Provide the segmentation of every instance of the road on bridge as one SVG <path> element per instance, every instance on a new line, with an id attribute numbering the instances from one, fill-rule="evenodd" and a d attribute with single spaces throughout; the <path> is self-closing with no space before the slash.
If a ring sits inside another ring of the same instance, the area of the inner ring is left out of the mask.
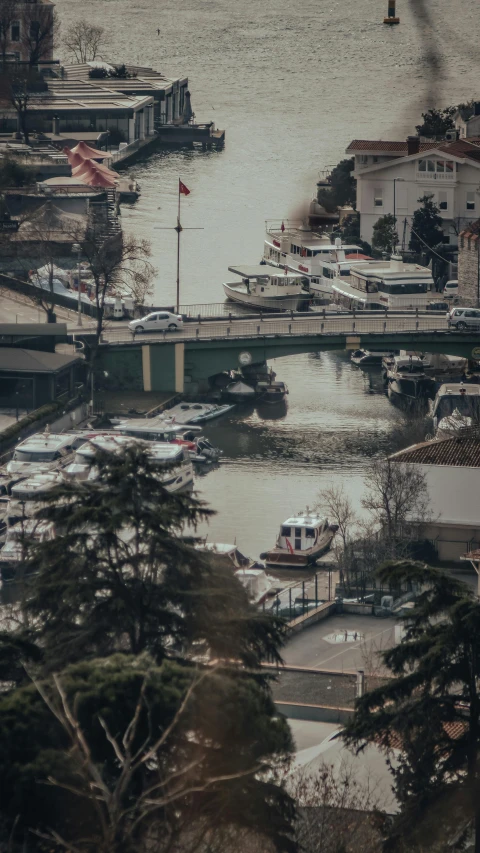
<path id="1" fill-rule="evenodd" d="M 106 328 L 102 335 L 102 342 L 109 343 L 179 341 L 246 338 L 256 338 L 266 336 L 301 336 L 337 334 L 356 335 L 373 333 L 382 334 L 391 332 L 444 331 L 449 328 L 447 317 L 428 314 L 414 314 L 380 315 L 376 312 L 371 314 L 339 314 L 313 317 L 296 315 L 292 317 L 266 316 L 251 319 L 235 318 L 223 320 L 186 321 L 182 330 L 170 332 L 132 333 L 127 325 L 117 326 L 113 323 Z M 88 333 L 89 327 L 83 326 L 82 333 Z M 72 333 L 81 331 L 70 327 Z"/>

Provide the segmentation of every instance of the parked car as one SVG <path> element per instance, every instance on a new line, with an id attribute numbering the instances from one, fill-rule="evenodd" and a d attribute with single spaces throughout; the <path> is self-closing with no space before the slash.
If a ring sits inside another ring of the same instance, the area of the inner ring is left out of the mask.
<path id="1" fill-rule="evenodd" d="M 450 304 L 444 301 L 440 302 L 432 301 L 427 304 L 426 309 L 428 311 L 433 311 L 448 314 L 450 310 Z"/>
<path id="2" fill-rule="evenodd" d="M 446 282 L 443 294 L 444 299 L 452 299 L 458 296 L 458 280 L 450 280 Z"/>
<path id="3" fill-rule="evenodd" d="M 183 321 L 182 317 L 166 311 L 160 312 L 153 312 L 140 319 L 129 322 L 128 326 L 133 333 L 147 331 L 166 330 L 173 331 L 183 328 Z"/>
<path id="4" fill-rule="evenodd" d="M 459 329 L 476 328 L 480 328 L 480 309 L 464 307 L 457 307 L 451 309 L 448 316 L 452 327 Z"/>

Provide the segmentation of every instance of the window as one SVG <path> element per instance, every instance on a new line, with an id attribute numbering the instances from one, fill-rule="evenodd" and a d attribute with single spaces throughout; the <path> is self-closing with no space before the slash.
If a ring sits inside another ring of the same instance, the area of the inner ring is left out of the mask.
<path id="1" fill-rule="evenodd" d="M 425 161 L 427 162 L 427 172 L 435 172 L 435 161 L 429 159 L 429 160 Z"/>
<path id="2" fill-rule="evenodd" d="M 374 156 L 372 157 L 373 163 L 377 163 L 378 161 L 378 156 Z"/>
<path id="3" fill-rule="evenodd" d="M 466 209 L 469 210 L 475 210 L 475 192 L 473 191 L 468 191 L 466 194 Z"/>
<path id="4" fill-rule="evenodd" d="M 418 170 L 423 172 L 426 171 L 426 160 L 420 159 L 418 165 Z"/>
<path id="5" fill-rule="evenodd" d="M 359 159 L 360 163 L 364 165 L 368 163 L 368 155 L 360 155 Z"/>
<path id="6" fill-rule="evenodd" d="M 302 532 L 302 528 L 297 528 L 299 527 L 295 528 L 295 536 L 297 537 L 301 537 Z"/>
<path id="7" fill-rule="evenodd" d="M 14 42 L 18 42 L 20 39 L 20 22 L 18 21 L 13 21 L 11 27 L 11 41 Z"/>
<path id="8" fill-rule="evenodd" d="M 37 21 L 32 21 L 30 24 L 29 32 L 30 36 L 30 38 L 35 39 L 37 39 L 39 35 L 40 29 L 40 23 Z"/>
<path id="9" fill-rule="evenodd" d="M 281 533 L 283 537 L 290 537 L 291 535 L 291 528 L 286 526 L 283 526 L 281 530 Z"/>
<path id="10" fill-rule="evenodd" d="M 439 204 L 439 206 L 438 204 L 440 210 L 447 210 L 448 206 L 448 202 L 447 193 L 445 192 L 439 192 L 438 196 Z"/>
<path id="11" fill-rule="evenodd" d="M 382 207 L 383 205 L 383 192 L 382 188 L 375 188 L 374 191 L 374 206 L 377 207 Z"/>
<path id="12" fill-rule="evenodd" d="M 306 528 L 306 538 L 315 538 L 315 530 L 312 528 Z"/>

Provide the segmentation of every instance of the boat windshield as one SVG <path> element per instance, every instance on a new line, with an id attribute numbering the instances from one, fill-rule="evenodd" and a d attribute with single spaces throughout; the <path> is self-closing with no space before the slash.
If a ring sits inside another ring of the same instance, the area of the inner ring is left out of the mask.
<path id="1" fill-rule="evenodd" d="M 470 417 L 480 422 L 480 396 L 474 395 L 469 395 L 465 394 L 451 394 L 443 396 L 439 399 L 435 409 L 435 414 L 438 420 L 451 415 L 456 409 L 461 416 Z"/>
<path id="2" fill-rule="evenodd" d="M 62 456 L 58 451 L 48 451 L 34 452 L 17 449 L 14 453 L 13 461 L 24 462 L 47 462 L 54 461 Z"/>

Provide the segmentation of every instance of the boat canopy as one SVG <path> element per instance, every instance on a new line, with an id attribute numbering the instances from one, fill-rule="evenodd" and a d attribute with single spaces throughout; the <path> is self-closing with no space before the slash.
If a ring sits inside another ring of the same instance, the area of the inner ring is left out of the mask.
<path id="1" fill-rule="evenodd" d="M 229 266 L 228 270 L 245 279 L 251 279 L 263 277 L 265 278 L 276 277 L 280 278 L 283 277 L 293 279 L 301 279 L 302 275 L 291 272 L 290 271 L 286 272 L 282 267 L 278 268 L 270 266 L 266 264 L 251 265 L 240 266 L 242 265 Z"/>

